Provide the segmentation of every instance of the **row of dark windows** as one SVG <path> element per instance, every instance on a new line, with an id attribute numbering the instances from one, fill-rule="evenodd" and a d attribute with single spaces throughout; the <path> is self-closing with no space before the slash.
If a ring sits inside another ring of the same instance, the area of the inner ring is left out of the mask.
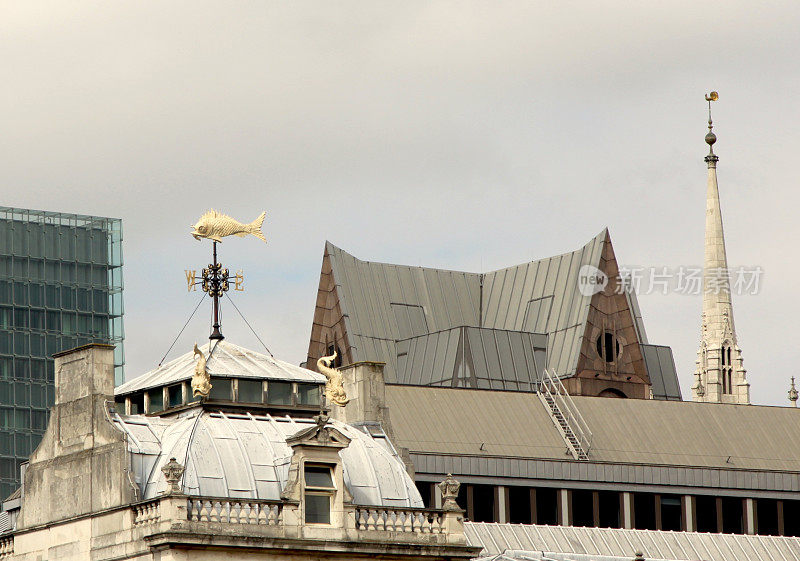
<path id="1" fill-rule="evenodd" d="M 568 512 L 571 520 L 563 521 L 562 497 L 560 490 L 553 488 L 513 486 L 506 487 L 506 512 L 500 517 L 499 488 L 491 485 L 461 484 L 457 501 L 469 520 L 476 522 L 499 522 L 502 518 L 509 523 L 620 528 L 624 527 L 623 512 L 623 496 L 622 492 L 573 489 L 568 492 Z M 633 492 L 631 501 L 632 524 L 635 529 L 674 531 L 686 531 L 689 527 L 683 495 Z M 693 497 L 692 524 L 695 531 L 703 532 L 745 534 L 745 499 L 740 497 L 721 497 L 698 495 Z M 754 499 L 754 521 L 756 534 L 800 536 L 800 500 L 759 499 Z M 418 481 L 417 486 L 427 507 L 431 506 L 438 491 L 432 483 Z"/>
<path id="2" fill-rule="evenodd" d="M 77 228 L 47 224 L 0 221 L 0 253 L 40 258 L 88 261 L 99 263 L 107 263 L 109 258 L 109 235 L 106 230 L 95 228 Z"/>
<path id="3" fill-rule="evenodd" d="M 212 386 L 208 400 L 215 401 L 255 404 L 266 404 L 280 406 L 316 406 L 320 405 L 321 385 L 317 384 L 271 381 L 267 382 L 256 379 L 238 379 L 211 377 Z M 121 407 L 120 412 L 126 412 L 130 414 L 150 414 L 181 406 L 191 402 L 199 401 L 199 398 L 192 398 L 189 383 L 178 383 L 165 387 L 155 388 L 147 391 L 116 398 L 117 404 Z M 144 400 L 147 395 L 147 404 Z"/>
<path id="4" fill-rule="evenodd" d="M 93 342 L 108 343 L 109 337 L 101 332 L 95 333 L 87 333 L 83 336 L 74 337 L 50 335 L 24 331 L 15 331 L 0 329 L 0 354 L 22 356 L 28 356 L 45 358 L 50 357 L 55 353 L 85 345 Z M 0 365 L 0 377 L 6 377 L 3 371 Z"/>
<path id="5" fill-rule="evenodd" d="M 5 380 L 21 380 L 26 382 L 31 381 L 48 382 L 52 384 L 54 381 L 54 359 L 42 357 L 32 358 L 20 356 L 13 357 L 9 356 L 0 356 L 0 379 Z"/>
<path id="6" fill-rule="evenodd" d="M 117 269 L 106 264 L 77 263 L 70 261 L 31 259 L 25 257 L 0 255 L 0 278 L 9 278 L 57 284 L 67 284 L 89 286 L 94 286 L 106 288 L 120 284 L 115 280 L 118 274 Z"/>
<path id="7" fill-rule="evenodd" d="M 51 386 L 41 383 L 34 383 L 27 381 L 12 381 L 0 379 L 0 405 L 14 405 L 22 407 L 32 406 L 38 408 L 49 408 L 53 403 L 54 391 Z"/>
<path id="8" fill-rule="evenodd" d="M 49 415 L 49 409 L 35 409 L 28 407 L 20 407 L 0 406 L 0 433 L 13 430 L 25 432 L 30 431 L 39 431 L 43 432 L 46 428 Z M 0 455 L 5 452 L 0 448 Z"/>
<path id="9" fill-rule="evenodd" d="M 16 458 L 27 460 L 30 455 L 38 446 L 44 433 L 44 429 L 39 429 L 35 430 L 18 432 L 12 432 L 5 430 L 0 430 L 0 456 Z M 15 478 L 18 474 L 13 475 Z"/>
<path id="10" fill-rule="evenodd" d="M 42 284 L 0 280 L 0 304 L 7 305 L 26 306 L 45 308 L 74 310 L 101 313 L 109 313 L 109 290 L 103 289 L 77 288 L 67 285 Z"/>
<path id="11" fill-rule="evenodd" d="M 109 316 L 104 314 L 78 313 L 72 311 L 48 310 L 41 310 L 25 308 L 8 308 L 0 306 L 0 329 L 9 330 L 15 329 L 22 330 L 49 331 L 56 332 L 60 334 L 70 335 L 78 333 L 90 334 L 96 336 L 107 337 L 109 332 Z"/>
<path id="12" fill-rule="evenodd" d="M 0 500 L 4 500 L 10 496 L 19 486 L 18 478 L 21 464 L 28 460 L 26 458 L 17 457 L 19 458 L 0 458 Z"/>

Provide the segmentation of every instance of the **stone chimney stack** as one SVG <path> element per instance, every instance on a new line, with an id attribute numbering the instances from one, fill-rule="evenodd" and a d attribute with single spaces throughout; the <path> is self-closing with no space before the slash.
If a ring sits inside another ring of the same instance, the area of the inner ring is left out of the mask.
<path id="1" fill-rule="evenodd" d="M 129 503 L 136 499 L 136 489 L 128 479 L 130 465 L 127 444 L 123 433 L 113 426 L 108 411 L 109 404 L 113 402 L 114 376 L 113 345 L 91 344 L 55 355 L 55 404 L 51 411 L 48 426 L 40 444 L 31 456 L 24 477 L 24 499 L 18 521 L 18 529 L 56 521 Z"/>
<path id="2" fill-rule="evenodd" d="M 390 420 L 389 411 L 386 401 L 384 372 L 385 362 L 362 361 L 338 368 L 343 378 L 343 386 L 349 402 L 343 408 L 334 404 L 329 404 L 331 417 L 342 422 L 356 426 L 372 425 L 379 426 L 395 447 L 406 467 L 407 472 L 413 477 L 414 470 L 408 450 L 399 446 Z"/>

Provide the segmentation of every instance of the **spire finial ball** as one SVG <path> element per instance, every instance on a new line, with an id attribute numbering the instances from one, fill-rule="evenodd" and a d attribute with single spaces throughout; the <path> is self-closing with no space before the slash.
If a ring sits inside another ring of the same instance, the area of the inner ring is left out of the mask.
<path id="1" fill-rule="evenodd" d="M 709 132 L 705 137 L 705 142 L 710 146 L 711 146 L 715 143 L 717 139 L 715 134 L 713 132 Z"/>

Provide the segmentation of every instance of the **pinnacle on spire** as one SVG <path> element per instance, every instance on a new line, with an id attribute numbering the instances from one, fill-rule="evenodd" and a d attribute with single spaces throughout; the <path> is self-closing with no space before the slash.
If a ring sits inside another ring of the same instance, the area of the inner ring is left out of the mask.
<path id="1" fill-rule="evenodd" d="M 793 375 L 791 378 L 791 384 L 790 388 L 788 392 L 788 398 L 790 402 L 794 405 L 792 406 L 797 407 L 798 396 L 798 392 L 795 386 L 795 378 Z"/>
<path id="2" fill-rule="evenodd" d="M 705 98 L 708 103 L 708 127 L 709 131 L 705 137 L 705 141 L 709 146 L 709 153 L 704 160 L 710 164 L 718 162 L 718 158 L 713 151 L 713 145 L 716 141 L 716 136 L 713 131 L 713 123 L 711 115 L 711 102 L 719 99 L 717 91 L 713 91 L 706 95 Z"/>

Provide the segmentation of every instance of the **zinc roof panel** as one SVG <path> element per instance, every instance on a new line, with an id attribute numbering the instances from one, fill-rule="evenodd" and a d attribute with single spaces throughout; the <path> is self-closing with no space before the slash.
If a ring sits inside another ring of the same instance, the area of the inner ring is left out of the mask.
<path id="1" fill-rule="evenodd" d="M 577 279 L 581 256 L 585 249 L 581 251 L 566 255 L 562 260 L 557 279 L 557 284 L 554 290 L 557 299 L 560 295 L 560 301 L 555 321 L 554 330 L 570 324 L 569 318 L 574 295 L 577 291 Z"/>
<path id="2" fill-rule="evenodd" d="M 496 322 L 500 299 L 507 272 L 507 269 L 501 270 L 486 274 L 486 279 L 492 279 L 487 293 L 486 288 L 486 282 L 484 285 L 484 301 L 483 326 L 487 326 L 496 327 Z"/>

